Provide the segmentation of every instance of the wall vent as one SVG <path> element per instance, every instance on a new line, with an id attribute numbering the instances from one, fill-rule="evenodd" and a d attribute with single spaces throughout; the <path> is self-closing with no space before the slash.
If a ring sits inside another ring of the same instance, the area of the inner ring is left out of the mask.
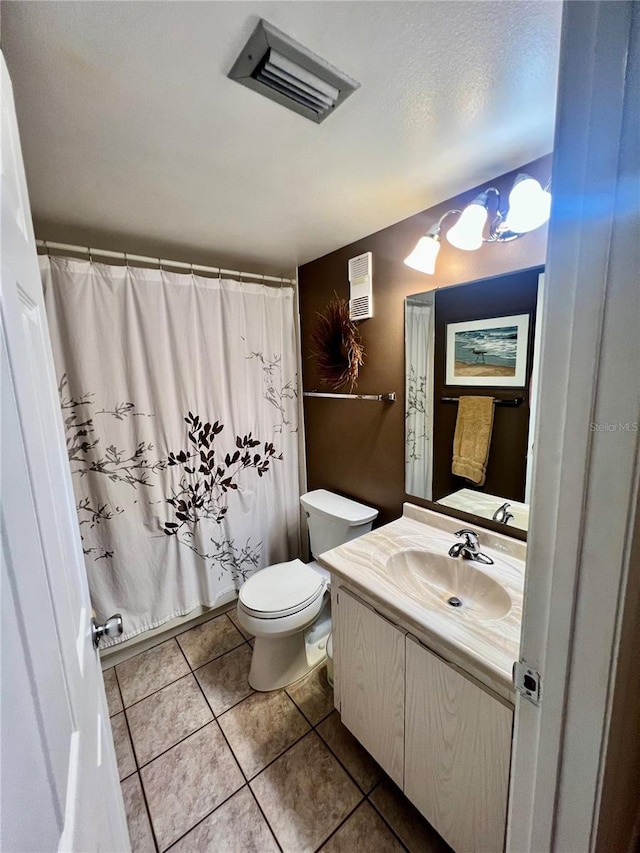
<path id="1" fill-rule="evenodd" d="M 368 252 L 348 260 L 350 288 L 350 296 L 349 307 L 351 320 L 361 320 L 373 317 L 372 286 L 372 253 Z"/>
<path id="2" fill-rule="evenodd" d="M 317 123 L 321 122 L 335 110 L 360 84 L 335 68 L 325 61 L 267 22 L 261 19 L 227 76 Z"/>

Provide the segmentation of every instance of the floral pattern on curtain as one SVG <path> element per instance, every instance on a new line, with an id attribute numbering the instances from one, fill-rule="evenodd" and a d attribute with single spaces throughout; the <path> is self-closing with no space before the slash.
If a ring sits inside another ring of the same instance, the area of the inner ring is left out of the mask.
<path id="1" fill-rule="evenodd" d="M 294 290 L 63 258 L 40 257 L 41 271 L 82 541 L 93 604 L 99 621 L 119 610 L 126 626 L 120 642 L 203 605 L 213 606 L 229 599 L 255 570 L 295 556 L 299 551 L 297 380 Z"/>

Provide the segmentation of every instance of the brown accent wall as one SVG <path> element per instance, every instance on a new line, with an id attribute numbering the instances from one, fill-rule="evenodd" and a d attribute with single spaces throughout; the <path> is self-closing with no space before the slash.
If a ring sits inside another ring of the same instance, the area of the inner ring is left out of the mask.
<path id="1" fill-rule="evenodd" d="M 331 390 L 320 381 L 312 354 L 311 334 L 318 313 L 324 310 L 333 293 L 348 299 L 348 259 L 367 251 L 373 252 L 373 293 L 374 317 L 360 324 L 365 350 L 365 361 L 357 391 L 372 394 L 396 391 L 396 403 L 306 398 L 304 403 L 308 482 L 309 488 L 326 488 L 372 505 L 380 510 L 378 523 L 383 524 L 401 515 L 403 501 L 408 500 L 428 506 L 429 502 L 406 496 L 404 485 L 404 298 L 410 294 L 543 265 L 546 251 L 546 228 L 541 228 L 507 244 L 486 244 L 478 251 L 466 252 L 452 248 L 443 238 L 435 275 L 424 275 L 404 265 L 403 260 L 434 221 L 448 209 L 463 206 L 474 199 L 483 185 L 344 247 L 299 268 L 301 330 L 304 390 Z M 506 198 L 518 171 L 526 171 L 544 184 L 550 177 L 551 159 L 550 154 L 492 182 Z"/>

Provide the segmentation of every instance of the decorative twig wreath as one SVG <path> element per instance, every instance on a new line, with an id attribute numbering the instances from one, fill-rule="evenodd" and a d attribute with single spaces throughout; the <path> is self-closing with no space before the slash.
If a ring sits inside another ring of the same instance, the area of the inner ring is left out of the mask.
<path id="1" fill-rule="evenodd" d="M 312 340 L 315 347 L 314 355 L 317 360 L 318 371 L 322 381 L 337 389 L 349 384 L 349 393 L 357 383 L 359 368 L 363 365 L 364 349 L 359 330 L 349 317 L 349 300 L 339 298 L 335 293 L 323 314 L 318 313 L 318 320 L 312 334 Z"/>

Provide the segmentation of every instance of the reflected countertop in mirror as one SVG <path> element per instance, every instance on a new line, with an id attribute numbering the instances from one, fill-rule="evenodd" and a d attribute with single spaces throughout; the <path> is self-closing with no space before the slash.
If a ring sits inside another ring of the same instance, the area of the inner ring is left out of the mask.
<path id="1" fill-rule="evenodd" d="M 502 497 L 496 496 L 466 488 L 458 491 L 444 497 L 437 501 L 439 505 L 453 508 L 469 514 L 496 521 L 508 527 L 527 531 L 529 524 L 529 504 L 515 501 L 507 501 Z"/>

